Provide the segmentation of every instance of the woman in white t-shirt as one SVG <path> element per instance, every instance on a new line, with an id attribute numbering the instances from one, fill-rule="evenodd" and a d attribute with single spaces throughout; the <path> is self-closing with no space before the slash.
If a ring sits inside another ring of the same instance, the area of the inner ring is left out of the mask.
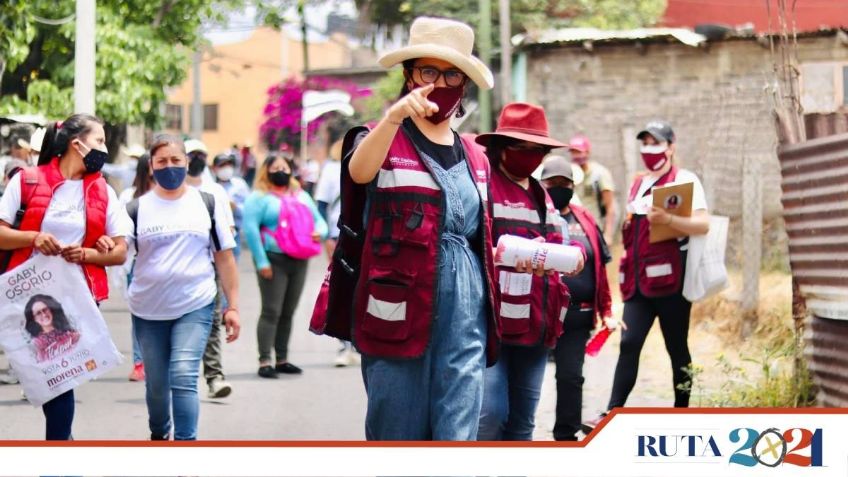
<path id="1" fill-rule="evenodd" d="M 108 281 L 104 267 L 123 264 L 126 257 L 126 243 L 124 239 L 131 231 L 131 224 L 114 191 L 104 180 L 100 171 L 107 158 L 103 121 L 91 115 L 75 114 L 63 122 L 49 125 L 45 133 L 37 168 L 24 169 L 9 183 L 0 203 L 0 249 L 12 251 L 8 269 L 15 268 L 35 253 L 59 258 L 79 264 L 96 302 L 100 302 L 108 298 Z M 46 440 L 70 440 L 74 413 L 74 394 L 72 389 L 44 404 L 43 409 L 46 419 Z M 22 199 L 26 209 L 21 220 L 17 213 L 22 210 Z"/>
<path id="2" fill-rule="evenodd" d="M 622 225 L 624 252 L 621 258 L 619 280 L 624 305 L 621 343 L 608 410 L 624 406 L 637 378 L 640 353 L 654 320 L 658 317 L 666 348 L 671 359 L 674 388 L 674 407 L 689 407 L 691 379 L 688 370 L 691 365 L 691 357 L 688 346 L 688 334 L 691 304 L 682 293 L 689 236 L 705 234 L 709 231 L 709 217 L 705 195 L 699 178 L 690 171 L 678 168 L 674 163 L 675 135 L 670 125 L 662 121 L 652 121 L 636 136 L 641 142 L 641 155 L 647 170 L 636 178 L 631 187 L 627 207 L 628 216 Z M 666 211 L 685 206 L 686 197 L 677 194 L 669 197 L 662 208 L 653 206 L 653 190 L 658 187 L 692 182 L 691 217 L 675 215 Z M 650 243 L 650 230 L 656 227 L 668 228 L 681 237 Z M 584 424 L 584 431 L 596 424 L 598 420 Z"/>
<path id="3" fill-rule="evenodd" d="M 134 243 L 137 252 L 128 302 L 145 366 L 146 398 L 152 440 L 168 440 L 173 429 L 174 440 L 196 440 L 199 404 L 197 385 L 200 363 L 213 320 L 212 312 L 217 289 L 215 281 L 216 267 L 229 307 L 222 313 L 229 343 L 238 338 L 240 328 L 238 306 L 238 274 L 232 251 L 236 243 L 222 207 L 214 207 L 214 198 L 186 184 L 187 158 L 182 140 L 173 136 L 160 136 L 154 140 L 150 150 L 150 163 L 156 183 L 152 190 L 128 205 L 135 222 Z"/>

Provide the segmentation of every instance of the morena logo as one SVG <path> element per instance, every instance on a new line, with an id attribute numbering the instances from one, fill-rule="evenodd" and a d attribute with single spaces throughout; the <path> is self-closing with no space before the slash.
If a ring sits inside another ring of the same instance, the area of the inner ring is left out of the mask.
<path id="1" fill-rule="evenodd" d="M 769 467 L 776 467 L 783 464 L 804 467 L 823 467 L 823 429 L 792 428 L 781 431 L 776 428 L 770 428 L 763 431 L 745 427 L 732 429 L 727 436 L 730 446 L 734 446 L 732 451 L 727 447 L 723 452 L 719 444 L 720 440 L 714 434 L 694 432 L 690 433 L 670 434 L 637 435 L 637 458 L 673 460 L 683 462 L 689 460 L 701 462 L 705 459 L 722 459 L 726 456 L 728 463 L 748 467 L 764 466 Z"/>

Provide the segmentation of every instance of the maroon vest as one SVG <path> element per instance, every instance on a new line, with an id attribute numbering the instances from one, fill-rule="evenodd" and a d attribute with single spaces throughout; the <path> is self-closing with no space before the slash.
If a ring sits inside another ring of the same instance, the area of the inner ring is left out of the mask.
<path id="1" fill-rule="evenodd" d="M 583 229 L 593 250 L 594 259 L 594 263 L 584 265 L 594 267 L 595 277 L 595 290 L 594 307 L 596 320 L 607 316 L 611 316 L 611 294 L 605 265 L 603 261 L 602 251 L 600 243 L 601 239 L 601 235 L 595 220 L 589 211 L 581 206 L 571 204 L 569 207 L 577 221 Z"/>
<path id="2" fill-rule="evenodd" d="M 568 290 L 558 274 L 547 275 L 540 277 L 533 274 L 517 273 L 513 267 L 497 266 L 496 275 L 501 300 L 497 310 L 500 322 L 503 342 L 508 344 L 528 346 L 544 345 L 553 348 L 563 329 L 562 325 L 570 299 Z M 492 174 L 490 189 L 491 195 L 491 212 L 493 219 L 493 233 L 495 244 L 501 235 L 509 234 L 532 239 L 542 236 L 546 242 L 563 244 L 562 228 L 563 222 L 547 193 L 536 179 L 530 178 L 530 188 L 526 190 L 511 180 L 498 168 Z"/>
<path id="3" fill-rule="evenodd" d="M 20 227 L 20 231 L 41 231 L 41 225 L 54 192 L 65 180 L 59 169 L 59 158 L 54 158 L 50 163 L 20 172 L 21 182 L 21 200 L 28 200 L 27 207 Z M 97 240 L 105 234 L 108 199 L 107 185 L 101 174 L 102 173 L 85 174 L 83 178 L 86 225 L 86 231 L 82 244 L 85 248 L 94 248 Z M 108 280 L 105 267 L 86 263 L 81 265 L 89 288 L 95 301 L 100 302 L 108 298 Z M 32 256 L 33 249 L 31 246 L 15 250 L 9 264 L 9 270 L 18 266 Z"/>
<path id="4" fill-rule="evenodd" d="M 684 272 L 684 262 L 677 238 L 651 244 L 649 240 L 650 225 L 645 215 L 632 214 L 622 225 L 624 251 L 620 263 L 619 281 L 623 300 L 629 300 L 637 291 L 647 298 L 668 296 L 681 292 Z M 666 174 L 658 179 L 654 185 L 645 192 L 645 196 L 655 187 L 663 186 L 674 181 L 678 172 L 677 167 L 673 166 Z M 635 179 L 630 191 L 628 203 L 635 200 L 644 176 Z"/>
<path id="5" fill-rule="evenodd" d="M 429 344 L 433 319 L 438 307 L 436 292 L 439 286 L 438 259 L 445 203 L 444 193 L 402 128 L 395 137 L 384 162 L 374 181 L 360 257 L 358 279 L 354 282 L 344 279 L 334 262 L 329 271 L 310 326 L 313 332 L 331 334 L 344 337 L 344 328 L 351 330 L 352 340 L 360 351 L 367 355 L 389 358 L 415 358 L 422 355 Z M 491 231 L 491 221 L 487 213 L 489 166 L 487 158 L 475 143 L 462 139 L 467 162 L 481 196 L 480 242 L 472 245 L 484 254 L 482 258 L 486 277 L 488 327 L 487 346 L 487 361 L 491 364 L 496 361 L 499 333 L 493 307 L 496 302 Z M 346 283 L 353 288 L 353 314 L 342 321 L 327 314 L 334 286 L 337 290 Z M 343 258 L 355 264 L 355 251 L 351 250 Z M 364 208 L 358 208 L 360 224 Z"/>

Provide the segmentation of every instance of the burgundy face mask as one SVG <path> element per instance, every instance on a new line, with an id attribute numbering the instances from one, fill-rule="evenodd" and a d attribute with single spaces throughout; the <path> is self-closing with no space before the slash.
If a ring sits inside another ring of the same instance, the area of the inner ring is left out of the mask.
<path id="1" fill-rule="evenodd" d="M 428 100 L 433 102 L 438 106 L 439 111 L 425 118 L 433 124 L 438 124 L 453 116 L 459 108 L 464 91 L 464 89 L 461 85 L 460 87 L 436 87 L 427 97 Z"/>
<path id="2" fill-rule="evenodd" d="M 652 171 L 657 171 L 663 168 L 668 160 L 667 152 L 668 148 L 667 144 L 660 144 L 658 145 L 648 145 L 642 146 L 640 150 L 643 161 L 648 169 Z"/>
<path id="3" fill-rule="evenodd" d="M 505 149 L 504 156 L 503 165 L 507 172 L 516 177 L 522 178 L 526 178 L 530 176 L 542 162 L 548 151 L 516 151 Z"/>

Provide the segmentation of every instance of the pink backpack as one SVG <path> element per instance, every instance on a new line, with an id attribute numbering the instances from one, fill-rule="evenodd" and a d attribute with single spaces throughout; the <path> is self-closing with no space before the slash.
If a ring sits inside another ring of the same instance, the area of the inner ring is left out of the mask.
<path id="1" fill-rule="evenodd" d="M 311 210 L 291 194 L 279 195 L 274 193 L 281 201 L 280 212 L 276 230 L 271 230 L 262 226 L 263 238 L 265 233 L 274 237 L 280 250 L 291 257 L 298 259 L 307 259 L 319 254 L 321 250 L 321 244 L 311 239 L 314 231 L 314 221 Z"/>

